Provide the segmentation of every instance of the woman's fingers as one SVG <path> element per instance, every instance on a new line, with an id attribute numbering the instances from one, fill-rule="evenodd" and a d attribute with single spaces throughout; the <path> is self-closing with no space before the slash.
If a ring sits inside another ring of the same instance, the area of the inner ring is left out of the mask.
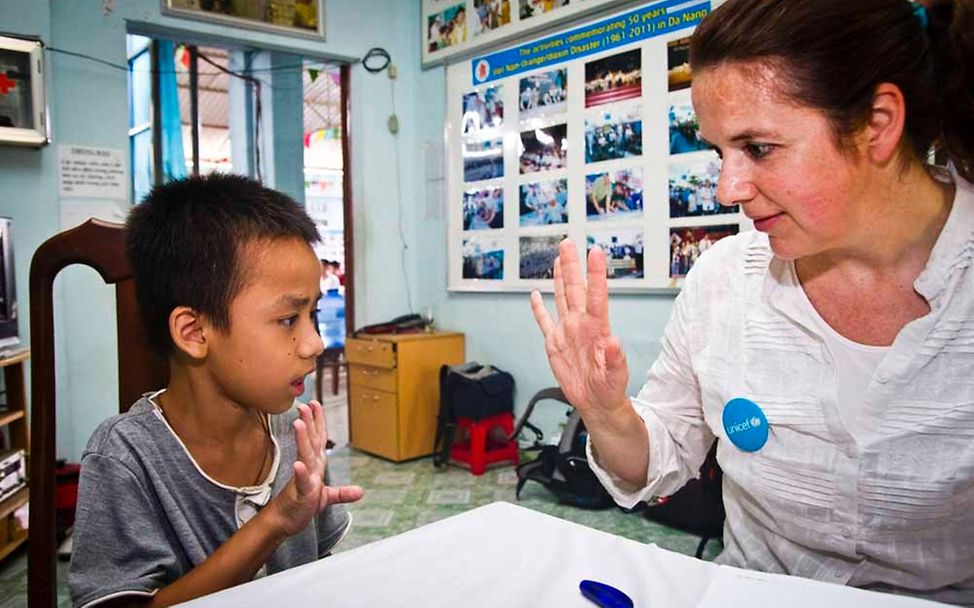
<path id="1" fill-rule="evenodd" d="M 531 308 L 536 321 L 543 335 L 546 339 L 554 329 L 555 324 L 550 314 L 544 304 L 542 295 L 537 291 L 533 291 L 530 296 Z"/>
<path id="2" fill-rule="evenodd" d="M 560 269 L 564 284 L 565 298 L 569 312 L 585 312 L 585 288 L 578 255 L 575 245 L 570 239 L 564 239 L 559 246 Z"/>
<path id="3" fill-rule="evenodd" d="M 605 253 L 597 245 L 588 253 L 587 276 L 587 312 L 603 321 L 607 329 L 608 326 L 608 303 L 607 270 Z"/>
<path id="4" fill-rule="evenodd" d="M 556 256 L 553 267 L 553 278 L 554 298 L 559 321 L 563 320 L 567 317 L 568 311 L 568 306 L 565 297 L 565 293 L 562 270 L 561 269 L 561 256 Z"/>

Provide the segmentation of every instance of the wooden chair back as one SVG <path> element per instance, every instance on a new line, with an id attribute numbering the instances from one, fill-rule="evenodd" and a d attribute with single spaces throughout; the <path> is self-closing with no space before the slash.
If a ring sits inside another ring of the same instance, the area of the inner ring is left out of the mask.
<path id="1" fill-rule="evenodd" d="M 29 277 L 31 343 L 33 366 L 31 372 L 32 400 L 31 415 L 30 494 L 28 574 L 28 602 L 31 607 L 51 608 L 56 605 L 57 591 L 56 566 L 55 440 L 56 408 L 53 291 L 54 280 L 61 269 L 74 264 L 86 265 L 97 271 L 106 284 L 114 284 L 116 289 L 117 332 L 118 358 L 118 387 L 119 411 L 124 412 L 147 390 L 165 386 L 168 381 L 168 364 L 150 349 L 138 310 L 131 270 L 125 254 L 123 226 L 91 219 L 77 227 L 53 236 L 39 247 L 32 258 Z"/>

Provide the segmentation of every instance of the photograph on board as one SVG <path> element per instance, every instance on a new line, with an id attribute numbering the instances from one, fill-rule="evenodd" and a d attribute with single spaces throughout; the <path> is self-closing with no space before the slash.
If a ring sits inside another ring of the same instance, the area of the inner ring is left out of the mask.
<path id="1" fill-rule="evenodd" d="M 462 2 L 448 7 L 442 11 L 429 16 L 427 20 L 427 43 L 428 51 L 432 53 L 438 50 L 457 45 L 467 41 L 466 3 Z"/>
<path id="2" fill-rule="evenodd" d="M 640 118 L 640 106 L 636 105 L 627 107 L 601 110 L 587 113 L 585 120 L 585 162 L 590 163 L 642 155 L 642 122 Z"/>
<path id="3" fill-rule="evenodd" d="M 607 278 L 612 279 L 639 279 L 644 277 L 644 253 L 642 228 L 632 227 L 620 227 L 589 232 L 586 238 L 587 246 L 587 251 L 597 246 L 606 254 Z"/>
<path id="4" fill-rule="evenodd" d="M 523 20 L 534 16 L 546 13 L 569 4 L 569 0 L 519 0 L 519 18 Z"/>
<path id="5" fill-rule="evenodd" d="M 614 220 L 641 216 L 643 208 L 643 190 L 642 169 L 638 167 L 611 172 L 607 171 L 586 176 L 586 213 L 588 221 Z"/>
<path id="6" fill-rule="evenodd" d="M 500 239 L 475 237 L 462 240 L 462 279 L 503 280 L 504 252 L 503 244 Z"/>
<path id="7" fill-rule="evenodd" d="M 740 206 L 722 206 L 717 199 L 716 192 L 720 169 L 720 161 L 715 152 L 709 152 L 702 158 L 686 162 L 675 162 L 670 164 L 668 180 L 669 206 L 669 218 L 691 217 L 737 213 Z"/>
<path id="8" fill-rule="evenodd" d="M 553 263 L 558 254 L 558 244 L 568 236 L 564 234 L 559 235 L 546 236 L 521 237 L 519 244 L 520 261 L 519 266 L 519 278 L 524 279 L 553 279 Z"/>
<path id="9" fill-rule="evenodd" d="M 237 1 L 233 2 L 213 0 L 162 0 L 162 14 L 190 17 L 213 22 L 222 22 L 232 25 L 238 25 L 284 33 L 312 34 L 324 38 L 324 13 L 323 0 L 291 0 L 280 2 Z"/>
<path id="10" fill-rule="evenodd" d="M 567 69 L 561 68 L 525 77 L 519 80 L 519 104 L 520 116 L 522 120 L 540 116 L 557 114 L 565 111 L 567 103 Z"/>
<path id="11" fill-rule="evenodd" d="M 492 188 L 472 189 L 463 193 L 463 230 L 479 230 L 503 228 L 503 188 L 499 187 Z"/>
<path id="12" fill-rule="evenodd" d="M 520 226 L 534 226 L 554 224 L 563 224 L 568 222 L 567 198 L 567 178 L 546 181 L 521 184 L 519 190 Z"/>
<path id="13" fill-rule="evenodd" d="M 474 7 L 476 15 L 476 19 L 473 25 L 473 31 L 475 36 L 488 32 L 510 23 L 511 15 L 510 0 L 474 0 Z"/>
<path id="14" fill-rule="evenodd" d="M 560 124 L 547 127 L 527 130 L 520 133 L 518 150 L 520 173 L 524 174 L 565 168 L 567 163 L 567 124 Z"/>
<path id="15" fill-rule="evenodd" d="M 585 64 L 585 108 L 641 96 L 641 48 L 636 49 L 589 62 Z"/>
<path id="16" fill-rule="evenodd" d="M 502 126 L 504 118 L 503 96 L 501 85 L 471 92 L 463 95 L 462 105 L 461 132 L 465 135 L 475 135 L 485 130 L 498 129 Z"/>
<path id="17" fill-rule="evenodd" d="M 667 45 L 668 89 L 670 92 L 690 88 L 692 79 L 691 69 L 689 61 L 689 54 L 690 38 L 686 37 L 671 41 Z"/>
<path id="18" fill-rule="evenodd" d="M 483 140 L 467 139 L 463 142 L 462 155 L 463 159 L 464 181 L 471 182 L 504 177 L 503 141 L 501 138 Z"/>
<path id="19" fill-rule="evenodd" d="M 670 229 L 670 278 L 684 278 L 698 258 L 718 240 L 739 233 L 739 227 L 736 223 L 726 225 L 675 227 Z"/>
<path id="20" fill-rule="evenodd" d="M 670 94 L 668 114 L 669 134 L 669 153 L 674 155 L 711 149 L 711 145 L 700 136 L 698 120 L 693 109 L 690 97 L 690 90 L 687 89 L 676 93 Z"/>

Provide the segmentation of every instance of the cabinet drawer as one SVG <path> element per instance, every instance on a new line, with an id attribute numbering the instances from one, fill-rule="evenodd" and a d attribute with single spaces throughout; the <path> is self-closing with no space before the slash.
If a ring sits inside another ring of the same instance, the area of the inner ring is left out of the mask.
<path id="1" fill-rule="evenodd" d="M 350 389 L 350 417 L 352 444 L 355 448 L 394 460 L 399 460 L 397 400 L 395 394 L 357 387 Z"/>
<path id="2" fill-rule="evenodd" d="M 396 364 L 396 355 L 393 343 L 363 339 L 347 338 L 345 348 L 345 356 L 349 363 L 386 368 L 393 368 Z"/>
<path id="3" fill-rule="evenodd" d="M 355 364 L 348 366 L 348 375 L 350 384 L 392 393 L 397 392 L 397 370 L 394 368 L 387 368 Z"/>

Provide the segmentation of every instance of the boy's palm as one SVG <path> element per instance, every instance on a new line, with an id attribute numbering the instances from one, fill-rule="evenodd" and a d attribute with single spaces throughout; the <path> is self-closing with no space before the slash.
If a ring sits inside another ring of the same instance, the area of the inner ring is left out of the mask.
<path id="1" fill-rule="evenodd" d="M 299 404 L 299 419 L 294 422 L 294 427 L 298 459 L 294 463 L 292 480 L 276 500 L 282 526 L 288 535 L 296 534 L 305 528 L 315 516 L 330 504 L 352 502 L 360 499 L 363 494 L 362 488 L 355 486 L 328 486 L 324 483 L 326 467 L 325 446 L 327 442 L 324 413 L 320 404 L 313 400 L 309 405 Z"/>

